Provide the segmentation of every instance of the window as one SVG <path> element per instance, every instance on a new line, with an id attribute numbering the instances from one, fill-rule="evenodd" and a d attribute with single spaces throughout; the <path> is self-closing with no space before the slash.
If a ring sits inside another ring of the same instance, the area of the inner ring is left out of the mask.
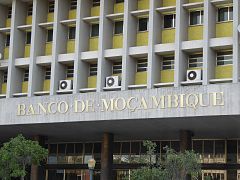
<path id="1" fill-rule="evenodd" d="M 3 83 L 7 83 L 8 73 L 8 71 L 4 71 L 3 74 Z"/>
<path id="2" fill-rule="evenodd" d="M 202 11 L 194 11 L 190 12 L 190 25 L 202 25 L 203 24 L 204 16 L 204 12 Z"/>
<path id="3" fill-rule="evenodd" d="M 140 59 L 142 60 L 138 60 L 137 63 L 137 72 L 142 72 L 147 71 L 147 68 L 148 64 L 147 59 Z"/>
<path id="4" fill-rule="evenodd" d="M 47 29 L 47 42 L 52 42 L 53 40 L 53 29 L 49 29 L 48 31 Z"/>
<path id="5" fill-rule="evenodd" d="M 45 80 L 50 80 L 51 78 L 51 68 L 46 68 L 45 73 Z"/>
<path id="6" fill-rule="evenodd" d="M 148 31 L 148 18 L 139 18 L 138 23 L 138 30 L 139 32 Z"/>
<path id="7" fill-rule="evenodd" d="M 50 1 L 48 5 L 49 7 L 48 6 L 48 11 L 49 13 L 53 13 L 54 11 L 55 2 L 54 1 Z"/>
<path id="8" fill-rule="evenodd" d="M 77 0 L 71 0 L 70 7 L 71 10 L 77 9 Z"/>
<path id="9" fill-rule="evenodd" d="M 96 6 L 100 6 L 100 0 L 94 0 L 92 1 L 93 5 L 92 3 L 93 7 Z"/>
<path id="10" fill-rule="evenodd" d="M 164 28 L 175 28 L 176 24 L 176 15 L 174 14 L 170 14 L 172 15 L 165 15 L 164 18 Z"/>
<path id="11" fill-rule="evenodd" d="M 124 0 L 116 0 L 116 3 L 120 3 L 124 2 Z"/>
<path id="12" fill-rule="evenodd" d="M 69 27 L 69 31 L 68 38 L 70 40 L 74 40 L 75 39 L 76 29 L 75 27 Z"/>
<path id="13" fill-rule="evenodd" d="M 27 16 L 32 16 L 33 10 L 33 5 L 31 4 L 29 4 L 27 14 Z"/>
<path id="14" fill-rule="evenodd" d="M 124 33 L 123 32 L 123 21 L 116 21 L 114 25 L 114 34 L 116 35 Z"/>
<path id="15" fill-rule="evenodd" d="M 114 62 L 113 65 L 113 72 L 111 73 L 116 74 L 121 74 L 122 72 L 122 62 Z"/>
<path id="16" fill-rule="evenodd" d="M 219 8 L 218 11 L 218 22 L 230 21 L 233 20 L 233 7 L 225 7 L 223 8 Z"/>
<path id="17" fill-rule="evenodd" d="M 7 18 L 9 18 L 9 20 L 12 16 L 12 7 L 8 7 L 8 14 Z"/>
<path id="18" fill-rule="evenodd" d="M 217 66 L 227 65 L 231 65 L 233 62 L 233 60 L 232 51 L 227 51 L 225 52 L 218 52 L 217 55 Z"/>
<path id="19" fill-rule="evenodd" d="M 67 67 L 66 78 L 73 78 L 74 74 L 74 66 L 69 66 Z"/>
<path id="20" fill-rule="evenodd" d="M 203 58 L 202 54 L 197 54 L 199 55 L 190 55 L 189 57 L 188 68 L 193 68 L 200 67 L 200 69 L 203 65 Z"/>
<path id="21" fill-rule="evenodd" d="M 28 81 L 29 77 L 29 70 L 28 69 L 24 71 L 23 81 L 25 82 Z"/>
<path id="22" fill-rule="evenodd" d="M 175 60 L 174 56 L 170 56 L 168 57 L 163 57 L 162 66 L 162 70 L 170 70 L 174 69 L 174 58 Z"/>
<path id="23" fill-rule="evenodd" d="M 26 32 L 26 43 L 25 41 L 26 45 L 27 45 L 31 44 L 31 32 Z"/>
<path id="24" fill-rule="evenodd" d="M 92 76 L 96 76 L 97 74 L 97 64 L 90 64 L 90 71 L 89 75 Z"/>
<path id="25" fill-rule="evenodd" d="M 7 34 L 6 37 L 5 43 L 5 47 L 9 47 L 10 45 L 10 34 Z"/>
<path id="26" fill-rule="evenodd" d="M 98 37 L 99 35 L 99 24 L 92 24 L 91 27 L 91 37 Z"/>

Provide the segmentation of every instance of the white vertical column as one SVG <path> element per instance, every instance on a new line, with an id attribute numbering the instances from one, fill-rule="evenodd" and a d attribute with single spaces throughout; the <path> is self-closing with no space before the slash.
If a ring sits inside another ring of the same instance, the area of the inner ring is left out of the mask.
<path id="1" fill-rule="evenodd" d="M 65 20 L 63 19 L 66 18 L 66 14 L 68 14 L 68 5 L 68 1 L 64 0 L 55 0 L 54 19 L 53 39 L 53 45 L 52 54 L 53 60 L 51 68 L 52 68 L 51 73 L 51 80 L 50 91 L 50 95 L 54 95 L 58 89 L 59 80 L 64 79 L 65 79 L 65 67 L 61 64 L 58 61 L 58 55 L 63 52 L 65 51 L 65 46 L 62 46 L 63 43 L 64 45 L 67 41 L 66 36 L 63 36 L 63 34 L 65 34 L 67 29 L 60 23 L 61 20 Z"/>
<path id="2" fill-rule="evenodd" d="M 47 1 L 41 0 L 33 0 L 33 10 L 32 19 L 31 48 L 30 55 L 29 76 L 29 85 L 28 83 L 29 88 L 28 95 L 29 97 L 34 95 L 34 92 L 42 90 L 42 87 L 44 79 L 44 72 L 42 67 L 37 66 L 36 61 L 37 56 L 41 54 L 43 52 L 45 41 L 45 36 L 42 28 L 37 25 L 45 19 L 45 15 L 43 15 L 47 13 Z"/>
<path id="3" fill-rule="evenodd" d="M 136 18 L 131 15 L 131 11 L 136 10 L 137 5 L 136 0 L 126 0 L 124 4 L 124 23 L 123 36 L 124 34 L 123 41 L 123 48 L 122 67 L 122 90 L 128 90 L 128 86 L 134 82 L 135 74 L 135 67 L 136 63 L 134 62 L 133 58 L 129 56 L 129 49 L 131 46 L 135 46 L 136 42 L 137 23 Z"/>
<path id="4" fill-rule="evenodd" d="M 154 84 L 160 80 L 160 61 L 155 53 L 155 46 L 158 42 L 159 40 L 159 36 L 161 19 L 160 16 L 156 10 L 157 7 L 160 7 L 160 1 L 150 0 L 150 4 L 149 23 L 149 38 L 148 43 L 149 41 L 148 60 L 148 81 L 147 88 L 151 89 L 152 87 L 153 89 Z"/>
<path id="5" fill-rule="evenodd" d="M 188 22 L 187 18 L 188 16 L 188 12 L 184 9 L 182 5 L 185 3 L 185 0 L 176 0 L 176 24 L 175 51 L 175 65 L 174 80 L 175 78 L 174 86 L 176 87 L 180 86 L 181 82 L 185 80 L 186 75 L 187 63 L 187 58 L 185 54 L 182 50 L 182 42 L 185 40 L 187 40 L 187 33 L 186 29 L 188 26 Z"/>
<path id="6" fill-rule="evenodd" d="M 204 0 L 204 35 L 203 57 L 203 85 L 208 85 L 210 79 L 214 78 L 215 60 L 215 55 L 214 51 L 210 48 L 210 42 L 211 38 L 215 37 L 216 25 L 215 7 L 213 6 L 209 0 Z"/>
<path id="7" fill-rule="evenodd" d="M 107 0 L 101 0 L 100 11 L 99 33 L 99 37 L 98 54 L 98 64 L 97 83 L 97 92 L 101 92 L 103 88 L 105 85 L 105 77 L 109 76 L 110 75 L 112 71 L 111 66 L 112 66 L 110 62 L 105 60 L 104 54 L 106 49 L 111 47 L 112 43 L 112 33 L 111 24 L 110 20 L 106 18 L 106 16 L 110 11 L 111 13 L 110 8 L 113 8 L 113 2 L 115 1 Z M 110 35 L 110 39 L 109 37 Z"/>
<path id="8" fill-rule="evenodd" d="M 89 16 L 90 13 L 91 1 L 79 0 L 77 4 L 77 12 L 76 31 L 76 39 L 75 50 L 76 58 L 74 64 L 74 86 L 73 93 L 78 93 L 80 88 L 86 88 L 87 86 L 87 80 L 88 76 L 89 68 L 88 64 L 82 61 L 81 58 L 81 53 L 88 50 L 89 35 L 90 29 L 88 24 L 81 19 L 88 16 Z"/>
<path id="9" fill-rule="evenodd" d="M 239 62 L 240 58 L 240 48 L 239 44 L 240 40 L 239 34 L 240 32 L 238 32 L 238 27 L 240 24 L 240 15 L 239 17 L 240 11 L 240 4 L 239 0 L 233 0 L 233 83 L 238 83 L 239 81 L 239 74 L 240 66 Z"/>
<path id="10" fill-rule="evenodd" d="M 18 69 L 20 68 L 15 67 L 15 60 L 20 54 L 24 52 L 24 46 L 21 46 L 21 43 L 25 41 L 25 36 L 23 36 L 21 32 L 17 29 L 18 26 L 24 24 L 25 20 L 25 14 L 22 12 L 26 12 L 23 10 L 27 7 L 25 7 L 23 2 L 17 0 L 13 0 L 12 7 L 12 12 L 11 29 L 10 33 L 11 33 L 10 43 L 9 56 L 8 75 L 7 94 L 7 98 L 13 97 L 11 96 L 14 95 L 12 94 L 21 92 L 21 84 L 23 80 L 22 74 L 22 70 Z"/>

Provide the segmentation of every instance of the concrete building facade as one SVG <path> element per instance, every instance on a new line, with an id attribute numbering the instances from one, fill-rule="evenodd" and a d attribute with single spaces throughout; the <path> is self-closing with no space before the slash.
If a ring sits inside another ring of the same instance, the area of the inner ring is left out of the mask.
<path id="1" fill-rule="evenodd" d="M 146 154 L 142 140 L 150 139 L 157 143 L 156 159 L 163 157 L 165 153 L 164 147 L 168 146 L 178 151 L 192 149 L 200 154 L 203 171 L 201 179 L 208 176 L 218 180 L 231 180 L 240 179 L 240 144 L 239 117 L 240 113 L 239 52 L 239 35 L 240 5 L 238 0 L 87 0 L 0 0 L 0 83 L 1 89 L 0 98 L 0 142 L 3 143 L 11 137 L 21 133 L 28 137 L 39 141 L 41 145 L 49 149 L 48 161 L 40 167 L 33 166 L 29 172 L 29 179 L 59 180 L 87 180 L 89 176 L 87 161 L 91 158 L 96 159 L 95 179 L 108 180 L 121 180 L 134 169 L 140 166 L 140 158 Z"/>

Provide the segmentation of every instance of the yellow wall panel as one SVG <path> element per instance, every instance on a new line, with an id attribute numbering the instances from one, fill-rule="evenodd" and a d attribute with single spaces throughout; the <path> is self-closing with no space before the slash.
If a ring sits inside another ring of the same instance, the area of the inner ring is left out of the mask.
<path id="1" fill-rule="evenodd" d="M 124 11 L 124 2 L 120 3 L 115 3 L 114 6 L 114 13 L 123 13 Z"/>
<path id="2" fill-rule="evenodd" d="M 99 16 L 100 14 L 100 6 L 95 6 L 91 8 L 91 15 L 89 16 Z"/>
<path id="3" fill-rule="evenodd" d="M 174 70 L 162 70 L 160 73 L 160 78 L 161 76 L 160 81 L 161 83 L 165 83 L 174 82 Z"/>
<path id="4" fill-rule="evenodd" d="M 70 10 L 69 13 L 69 17 L 67 18 L 72 19 L 76 19 L 76 9 L 72 10 Z"/>
<path id="5" fill-rule="evenodd" d="M 138 0 L 137 9 L 140 10 L 149 9 L 149 2 L 150 4 L 149 0 Z"/>
<path id="6" fill-rule="evenodd" d="M 3 83 L 1 89 L 1 94 L 6 94 L 7 88 L 7 83 Z"/>
<path id="7" fill-rule="evenodd" d="M 135 77 L 135 85 L 143 85 L 147 84 L 147 72 L 145 71 L 143 72 L 136 72 Z"/>
<path id="8" fill-rule="evenodd" d="M 137 33 L 137 44 L 135 45 L 140 46 L 147 46 L 148 44 L 148 32 L 141 32 Z"/>
<path id="9" fill-rule="evenodd" d="M 225 37 L 232 37 L 233 33 L 233 23 L 231 22 L 224 22 L 222 23 L 217 23 L 216 26 L 216 38 Z"/>
<path id="10" fill-rule="evenodd" d="M 97 80 L 97 76 L 89 76 L 88 79 L 88 88 L 96 88 Z"/>
<path id="11" fill-rule="evenodd" d="M 30 57 L 30 55 L 31 45 L 25 45 L 24 57 Z"/>
<path id="12" fill-rule="evenodd" d="M 27 93 L 28 91 L 28 81 L 24 81 L 23 83 L 22 81 L 22 93 Z"/>
<path id="13" fill-rule="evenodd" d="M 6 27 L 11 27 L 11 18 L 8 18 L 6 21 Z"/>
<path id="14" fill-rule="evenodd" d="M 9 59 L 9 47 L 5 47 L 4 52 L 4 59 Z"/>
<path id="15" fill-rule="evenodd" d="M 54 13 L 52 12 L 53 13 L 48 13 L 47 18 L 47 22 L 53 22 L 54 20 Z"/>
<path id="16" fill-rule="evenodd" d="M 223 66 L 216 66 L 215 71 L 215 78 L 218 79 L 232 78 L 232 74 L 233 70 L 232 65 L 225 65 Z"/>
<path id="17" fill-rule="evenodd" d="M 163 0 L 163 6 L 162 4 L 163 7 L 172 6 L 176 6 L 176 0 Z"/>
<path id="18" fill-rule="evenodd" d="M 190 3 L 203 2 L 205 0 L 189 0 L 189 4 Z"/>
<path id="19" fill-rule="evenodd" d="M 188 38 L 189 42 L 191 40 L 202 40 L 203 38 L 203 26 L 201 25 L 197 26 L 189 26 L 188 29 Z"/>
<path id="20" fill-rule="evenodd" d="M 113 38 L 113 49 L 120 48 L 124 47 L 123 46 L 123 35 L 114 35 Z"/>
<path id="21" fill-rule="evenodd" d="M 162 32 L 162 44 L 167 43 L 174 43 L 175 41 L 175 29 L 164 29 Z"/>
<path id="22" fill-rule="evenodd" d="M 69 40 L 67 43 L 67 53 L 74 53 L 75 51 L 75 40 Z"/>
<path id="23" fill-rule="evenodd" d="M 43 91 L 50 91 L 50 80 L 44 80 L 43 85 Z"/>
<path id="24" fill-rule="evenodd" d="M 90 38 L 89 41 L 89 51 L 97 51 L 98 49 L 98 42 L 99 38 L 97 37 L 93 38 Z"/>
<path id="25" fill-rule="evenodd" d="M 45 54 L 46 56 L 51 55 L 52 55 L 52 43 L 46 43 L 45 50 Z"/>
<path id="26" fill-rule="evenodd" d="M 32 16 L 27 16 L 26 20 L 26 24 L 29 25 L 33 24 L 32 23 Z"/>

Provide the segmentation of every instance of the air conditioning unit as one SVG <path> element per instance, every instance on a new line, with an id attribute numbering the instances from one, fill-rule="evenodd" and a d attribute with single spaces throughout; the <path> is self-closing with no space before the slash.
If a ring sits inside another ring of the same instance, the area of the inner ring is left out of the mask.
<path id="1" fill-rule="evenodd" d="M 72 80 L 60 80 L 59 85 L 59 90 L 63 91 L 72 90 L 73 88 L 73 84 Z"/>
<path id="2" fill-rule="evenodd" d="M 106 87 L 116 87 L 120 86 L 121 82 L 121 80 L 119 76 L 109 76 L 111 77 L 106 77 Z"/>
<path id="3" fill-rule="evenodd" d="M 187 81 L 201 81 L 202 79 L 202 70 L 188 70 L 187 73 Z"/>

